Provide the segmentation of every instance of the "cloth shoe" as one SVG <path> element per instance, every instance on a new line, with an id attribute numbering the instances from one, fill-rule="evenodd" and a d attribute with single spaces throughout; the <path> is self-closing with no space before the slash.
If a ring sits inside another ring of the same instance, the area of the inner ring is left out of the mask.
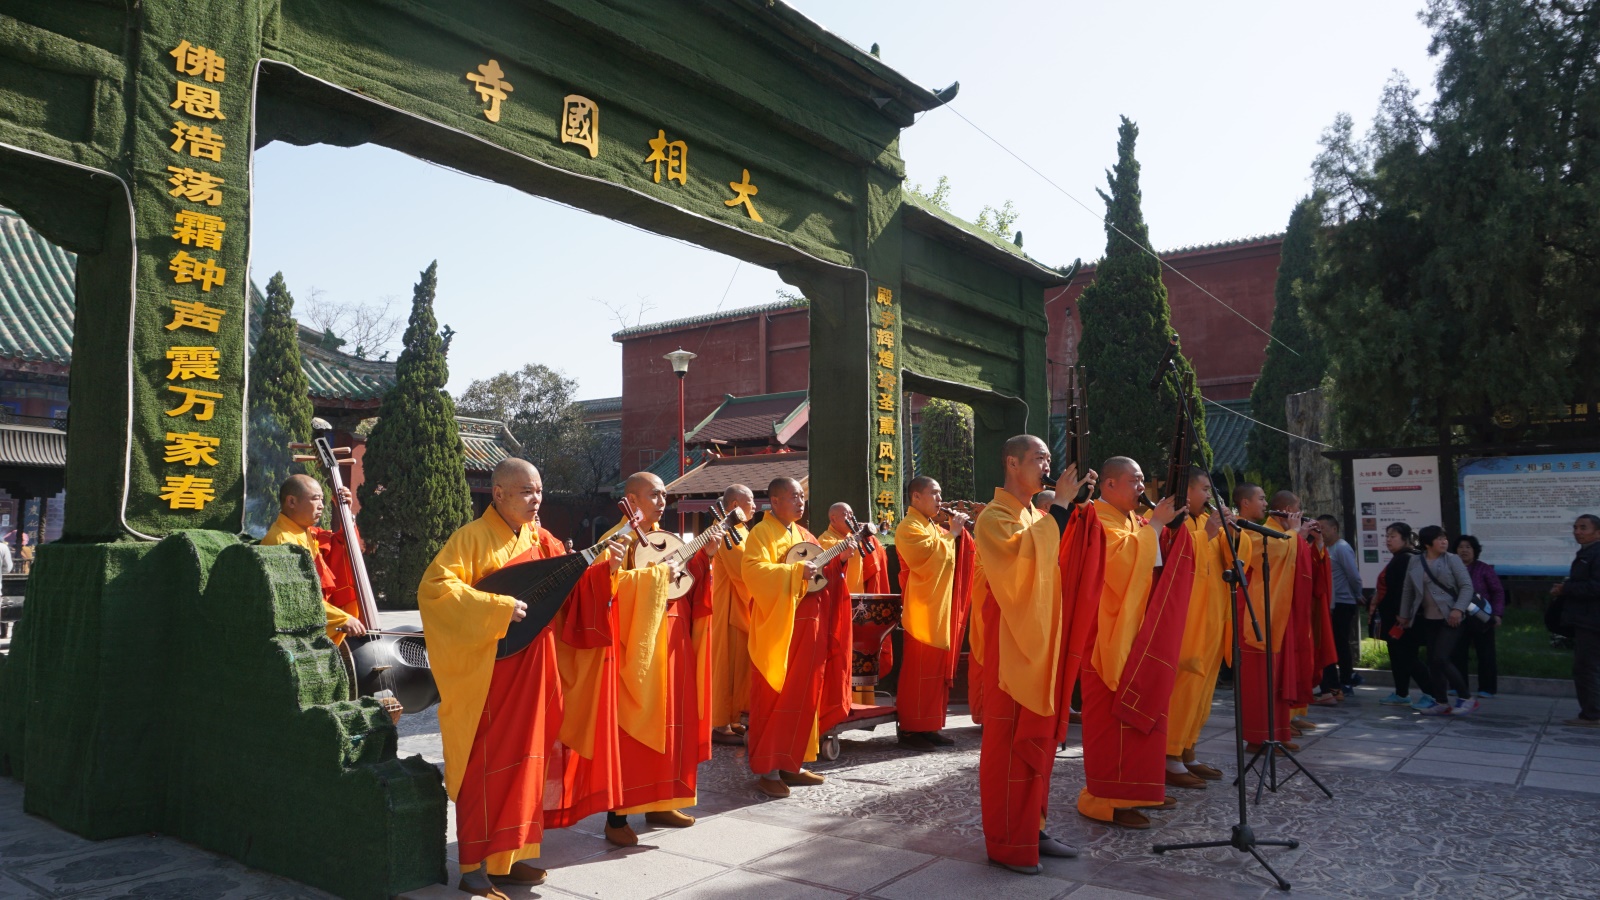
<path id="1" fill-rule="evenodd" d="M 677 810 L 647 812 L 645 816 L 646 822 L 653 825 L 674 828 L 685 828 L 694 825 L 697 818 Z"/>
<path id="2" fill-rule="evenodd" d="M 629 847 L 638 845 L 638 839 L 636 834 L 628 824 L 616 827 L 607 824 L 604 829 L 604 836 L 607 841 L 619 847 Z"/>
<path id="3" fill-rule="evenodd" d="M 1165 774 L 1165 785 L 1173 787 L 1191 789 L 1206 789 L 1206 780 L 1190 772 L 1178 773 L 1168 771 Z"/>
<path id="4" fill-rule="evenodd" d="M 1041 833 L 1039 841 L 1039 852 L 1042 857 L 1065 858 L 1069 859 L 1078 857 L 1077 850 L 1045 834 Z"/>
<path id="5" fill-rule="evenodd" d="M 953 739 L 946 736 L 939 732 L 925 732 L 921 735 L 928 741 L 937 746 L 952 746 L 956 743 Z"/>
<path id="6" fill-rule="evenodd" d="M 1311 705 L 1324 706 L 1333 706 L 1338 704 L 1341 698 L 1335 693 L 1328 693 L 1320 696 L 1316 699 L 1311 701 Z"/>
<path id="7" fill-rule="evenodd" d="M 712 743 L 727 745 L 743 746 L 747 743 L 744 735 L 731 731 L 724 732 L 713 728 L 711 735 Z"/>
<path id="8" fill-rule="evenodd" d="M 502 892 L 490 882 L 485 886 L 481 884 L 469 882 L 468 876 L 464 875 L 458 884 L 458 889 L 463 892 L 475 896 L 489 898 L 493 900 L 509 900 L 509 896 Z"/>
<path id="9" fill-rule="evenodd" d="M 1222 779 L 1223 775 L 1222 771 L 1214 767 L 1207 764 L 1196 762 L 1186 763 L 1186 766 L 1191 773 L 1203 779 L 1210 780 L 1218 780 Z"/>
<path id="10" fill-rule="evenodd" d="M 1456 700 L 1451 711 L 1451 715 L 1460 716 L 1469 715 L 1477 710 L 1479 705 L 1476 699 L 1469 698 Z"/>
<path id="11" fill-rule="evenodd" d="M 1318 725 L 1304 716 L 1293 717 L 1290 723 L 1292 727 L 1299 729 L 1302 733 L 1306 732 L 1315 731 L 1318 727 Z"/>
<path id="12" fill-rule="evenodd" d="M 1040 875 L 1043 867 L 1037 864 L 1029 866 L 1027 865 L 1015 865 L 1006 863 L 1002 863 L 991 859 L 991 863 L 1019 874 L 1030 875 Z"/>
<path id="13" fill-rule="evenodd" d="M 767 796 L 779 799 L 790 797 L 790 789 L 782 780 L 759 777 L 756 780 L 756 788 Z"/>
<path id="14" fill-rule="evenodd" d="M 1176 808 L 1178 805 L 1177 801 L 1169 795 L 1164 795 L 1164 801 L 1160 804 L 1154 805 L 1144 808 L 1161 811 L 1162 810 L 1168 810 Z"/>
<path id="15" fill-rule="evenodd" d="M 899 731 L 897 743 L 900 747 L 919 752 L 926 752 L 935 749 L 935 744 L 923 733 L 917 732 Z"/>
<path id="16" fill-rule="evenodd" d="M 1389 705 L 1398 705 L 1403 706 L 1412 704 L 1408 696 L 1402 696 L 1395 692 L 1391 692 L 1391 694 L 1380 700 L 1380 704 Z"/>
<path id="17" fill-rule="evenodd" d="M 1121 808 L 1114 811 L 1112 823 L 1121 827 L 1138 830 L 1148 829 L 1151 824 L 1149 817 L 1139 810 L 1128 808 Z"/>
<path id="18" fill-rule="evenodd" d="M 825 776 L 813 772 L 802 770 L 801 772 L 795 773 L 780 771 L 780 779 L 786 784 L 792 786 L 816 786 L 826 783 Z"/>
<path id="19" fill-rule="evenodd" d="M 539 885 L 545 883 L 548 875 L 547 871 L 524 862 L 517 862 L 512 864 L 507 875 L 501 876 L 490 876 L 491 880 L 520 885 Z"/>
<path id="20" fill-rule="evenodd" d="M 1423 694 L 1418 700 L 1410 705 L 1415 710 L 1425 712 L 1429 709 L 1437 705 L 1437 702 L 1431 695 Z"/>

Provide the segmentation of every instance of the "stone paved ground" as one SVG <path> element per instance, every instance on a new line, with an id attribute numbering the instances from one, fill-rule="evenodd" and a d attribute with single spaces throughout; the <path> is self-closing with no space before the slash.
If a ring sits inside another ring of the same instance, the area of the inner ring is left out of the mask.
<path id="1" fill-rule="evenodd" d="M 641 847 L 621 851 L 603 842 L 600 816 L 546 836 L 544 859 L 553 874 L 543 889 L 510 889 L 511 897 L 590 898 L 878 898 L 892 900 L 991 897 L 1019 898 L 1260 897 L 1277 894 L 1259 867 L 1229 849 L 1152 855 L 1151 844 L 1224 838 L 1237 813 L 1236 794 L 1223 783 L 1201 791 L 1174 791 L 1180 808 L 1152 815 L 1157 827 L 1143 833 L 1114 830 L 1078 817 L 1073 802 L 1083 782 L 1081 760 L 1073 744 L 1058 762 L 1051 799 L 1050 831 L 1084 851 L 1078 860 L 1047 860 L 1043 877 L 1016 876 L 985 864 L 976 794 L 978 729 L 959 715 L 948 732 L 959 741 L 952 751 L 916 755 L 896 748 L 891 728 L 847 733 L 839 761 L 817 765 L 830 782 L 773 802 L 754 791 L 740 748 L 720 747 L 701 771 L 700 822 L 690 830 L 643 830 Z M 1303 739 L 1299 757 L 1336 795 L 1329 801 L 1299 775 L 1249 809 L 1260 837 L 1296 837 L 1300 849 L 1264 851 L 1301 897 L 1577 898 L 1600 895 L 1600 859 L 1592 852 L 1600 831 L 1600 732 L 1562 727 L 1574 701 L 1506 695 L 1487 701 L 1471 719 L 1429 718 L 1377 703 L 1388 688 L 1363 688 L 1341 707 L 1313 710 L 1323 729 Z M 281 898 L 327 896 L 163 837 L 143 836 L 91 844 L 23 813 L 21 785 L 0 778 L 0 897 Z M 1223 694 L 1205 731 L 1200 756 L 1232 772 L 1232 701 Z M 436 718 L 427 713 L 404 718 L 400 750 L 440 761 Z M 414 897 L 460 897 L 440 885 Z"/>

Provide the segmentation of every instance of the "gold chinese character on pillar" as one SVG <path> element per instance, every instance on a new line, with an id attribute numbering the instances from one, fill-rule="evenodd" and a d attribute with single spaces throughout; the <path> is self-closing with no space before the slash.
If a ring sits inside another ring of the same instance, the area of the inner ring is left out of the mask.
<path id="1" fill-rule="evenodd" d="M 192 245 L 198 249 L 207 249 L 220 250 L 222 237 L 227 225 L 221 217 L 189 210 L 179 210 L 175 215 L 172 238 L 185 245 Z"/>
<path id="2" fill-rule="evenodd" d="M 166 356 L 172 365 L 166 380 L 189 380 L 197 377 L 210 380 L 220 380 L 220 352 L 216 347 L 204 346 L 176 346 L 168 348 Z"/>
<path id="3" fill-rule="evenodd" d="M 214 452 L 220 445 L 220 438 L 202 435 L 196 432 L 182 433 L 168 432 L 165 437 L 169 443 L 164 446 L 164 461 L 168 463 L 178 463 L 191 466 L 200 465 L 217 466 L 218 462 Z"/>
<path id="4" fill-rule="evenodd" d="M 179 80 L 176 84 L 176 97 L 168 108 L 182 108 L 186 114 L 209 120 L 222 120 L 226 118 L 220 109 L 221 94 L 218 90 Z"/>
<path id="5" fill-rule="evenodd" d="M 168 192 L 170 196 L 179 197 L 197 203 L 203 203 L 210 206 L 219 206 L 222 202 L 223 196 L 219 186 L 223 184 L 224 180 L 208 173 L 197 171 L 191 168 L 168 166 L 166 171 L 174 173 L 167 181 L 175 187 Z"/>
<path id="6" fill-rule="evenodd" d="M 225 310 L 210 307 L 199 301 L 170 300 L 174 312 L 173 319 L 165 327 L 168 331 L 183 327 L 189 327 L 216 333 L 219 329 L 221 317 L 225 314 Z"/>
<path id="7" fill-rule="evenodd" d="M 653 181 L 659 184 L 662 180 L 663 163 L 666 167 L 666 176 L 669 181 L 675 180 L 681 185 L 686 184 L 687 176 L 687 144 L 683 141 L 667 141 L 664 130 L 658 129 L 658 136 L 648 141 L 652 151 L 645 161 L 655 163 Z"/>
<path id="8" fill-rule="evenodd" d="M 198 76 L 208 83 L 224 83 L 226 78 L 225 59 L 209 48 L 193 45 L 188 40 L 183 40 L 168 54 L 175 59 L 175 69 L 178 73 L 190 76 Z"/>
<path id="9" fill-rule="evenodd" d="M 166 415 L 173 417 L 185 414 L 195 409 L 193 418 L 197 421 L 207 421 L 214 417 L 216 401 L 222 399 L 224 395 L 220 393 L 168 385 L 166 390 L 182 395 L 184 399 L 178 408 L 166 411 Z"/>
<path id="10" fill-rule="evenodd" d="M 734 207 L 743 204 L 748 214 L 749 218 L 757 222 L 763 222 L 762 218 L 754 206 L 751 198 L 759 192 L 758 188 L 750 182 L 750 177 L 748 169 L 743 169 L 741 182 L 730 182 L 729 187 L 737 194 L 733 199 L 724 201 L 726 207 Z"/>
<path id="11" fill-rule="evenodd" d="M 891 288 L 879 286 L 876 291 L 876 303 L 883 306 L 891 306 L 893 301 L 893 293 Z"/>
<path id="12" fill-rule="evenodd" d="M 174 282 L 179 284 L 199 281 L 203 290 L 209 292 L 214 284 L 218 285 L 225 284 L 226 269 L 217 265 L 215 261 L 208 259 L 202 260 L 191 256 L 185 251 L 180 251 L 173 257 L 168 267 L 174 274 Z"/>
<path id="13" fill-rule="evenodd" d="M 222 151 L 227 147 L 221 136 L 216 134 L 210 126 L 197 126 L 176 122 L 170 131 L 176 139 L 169 149 L 181 153 L 187 151 L 192 157 L 209 159 L 213 161 L 222 161 Z"/>
<path id="14" fill-rule="evenodd" d="M 502 101 L 507 100 L 507 94 L 513 91 L 513 87 L 504 77 L 504 73 L 497 60 L 491 59 L 486 63 L 477 67 L 477 71 L 466 73 L 465 78 L 474 84 L 474 89 L 483 101 L 490 105 L 483 113 L 488 121 L 496 123 L 500 120 L 500 108 Z"/>
<path id="15" fill-rule="evenodd" d="M 215 499 L 214 478 L 201 478 L 186 474 L 179 476 L 166 476 L 163 492 L 158 496 L 169 503 L 169 507 L 174 510 L 184 509 L 203 510 L 204 506 Z"/>
<path id="16" fill-rule="evenodd" d="M 599 152 L 600 133 L 598 123 L 598 108 L 594 101 L 579 95 L 572 94 L 563 97 L 563 109 L 561 121 L 561 143 L 574 143 L 584 147 L 592 158 L 597 157 Z"/>

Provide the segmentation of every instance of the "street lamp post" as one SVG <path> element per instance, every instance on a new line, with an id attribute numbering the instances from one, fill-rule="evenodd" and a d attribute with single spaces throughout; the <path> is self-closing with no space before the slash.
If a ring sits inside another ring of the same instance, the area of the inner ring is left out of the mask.
<path id="1" fill-rule="evenodd" d="M 685 473 L 688 462 L 686 443 L 685 408 L 685 386 L 684 382 L 689 362 L 696 358 L 696 354 L 680 348 L 665 355 L 677 377 L 678 387 L 678 434 L 679 438 L 678 475 L 680 480 Z M 679 534 L 684 533 L 684 513 L 680 497 L 679 506 Z"/>

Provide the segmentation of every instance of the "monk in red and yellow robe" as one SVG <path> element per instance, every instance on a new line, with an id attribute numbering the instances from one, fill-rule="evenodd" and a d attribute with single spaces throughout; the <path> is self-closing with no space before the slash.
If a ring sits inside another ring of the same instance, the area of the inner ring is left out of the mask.
<path id="1" fill-rule="evenodd" d="M 313 524 L 321 519 L 324 503 L 323 489 L 319 481 L 306 475 L 298 474 L 289 478 L 280 489 L 280 513 L 261 541 L 262 546 L 292 544 L 308 551 L 318 574 L 327 619 L 326 634 L 336 644 L 342 643 L 349 631 L 363 631 L 366 624 L 376 627 L 377 623 L 361 623 L 360 601 L 349 559 L 346 534 L 323 529 Z"/>
<path id="2" fill-rule="evenodd" d="M 712 561 L 712 612 L 709 640 L 712 670 L 711 679 L 711 721 L 713 742 L 743 744 L 745 731 L 741 716 L 749 710 L 750 668 L 749 658 L 750 598 L 742 574 L 743 542 L 724 541 L 718 547 Z M 754 516 L 754 498 L 748 486 L 730 485 L 724 492 L 723 503 L 730 510 L 736 506 L 745 511 L 747 523 Z"/>
<path id="3" fill-rule="evenodd" d="M 1223 660 L 1231 660 L 1232 629 L 1229 602 L 1230 587 L 1222 575 L 1231 566 L 1221 519 L 1209 514 L 1186 518 L 1194 553 L 1194 574 L 1169 714 L 1167 745 L 1167 783 L 1173 787 L 1204 787 L 1204 780 L 1221 779 L 1222 771 L 1195 760 L 1194 751 L 1202 727 L 1210 715 L 1218 673 Z M 1191 473 L 1187 506 L 1191 511 L 1201 509 L 1211 495 L 1210 477 L 1202 473 Z"/>
<path id="4" fill-rule="evenodd" d="M 970 545 L 965 528 L 965 516 L 953 517 L 949 527 L 937 525 L 929 515 L 938 513 L 942 489 L 936 480 L 920 475 L 909 484 L 910 508 L 896 530 L 895 545 L 901 561 L 903 651 L 896 702 L 900 742 L 919 750 L 951 745 L 955 742 L 939 733 L 945 724 L 953 670 L 952 658 L 958 656 L 962 629 L 954 602 L 959 540 Z"/>
<path id="5" fill-rule="evenodd" d="M 1270 539 L 1242 530 L 1239 534 L 1238 555 L 1247 569 L 1249 610 L 1240 605 L 1241 649 L 1238 671 L 1242 725 L 1245 741 L 1253 750 L 1268 738 L 1286 743 L 1292 749 L 1290 724 L 1291 697 L 1299 695 L 1291 683 L 1299 681 L 1295 642 L 1285 640 L 1291 623 L 1297 576 L 1298 538 Z M 1239 518 L 1259 522 L 1265 515 L 1267 504 L 1263 490 L 1258 486 L 1242 483 L 1234 489 Z M 1268 638 L 1273 652 L 1272 689 L 1269 696 L 1266 660 Z M 1269 706 L 1274 728 L 1268 732 Z M 1255 628 L 1261 628 L 1262 638 L 1258 639 Z M 1263 596 L 1264 591 L 1270 595 L 1270 605 Z M 1271 573 L 1262 572 L 1265 565 Z"/>
<path id="6" fill-rule="evenodd" d="M 844 614 L 831 616 L 828 637 L 828 656 L 823 677 L 823 712 L 819 720 L 820 734 L 830 731 L 850 714 L 853 700 L 853 606 L 847 595 L 886 592 L 888 582 L 886 556 L 880 541 L 873 540 L 873 552 L 853 554 L 846 562 L 842 592 L 845 596 Z M 849 522 L 854 513 L 848 503 L 833 504 L 829 511 L 830 527 L 818 536 L 817 543 L 826 550 L 851 537 Z M 885 659 L 892 666 L 892 649 L 880 652 L 880 674 L 886 674 Z M 889 642 L 884 640 L 883 647 L 890 647 Z"/>
<path id="7" fill-rule="evenodd" d="M 543 831 L 612 807 L 620 792 L 615 749 L 614 668 L 607 672 L 605 654 L 611 643 L 609 559 L 602 555 L 570 593 L 558 618 L 524 651 L 497 661 L 496 644 L 526 605 L 516 598 L 477 591 L 472 584 L 514 562 L 565 555 L 565 544 L 535 524 L 542 486 L 537 470 L 521 459 L 503 461 L 494 474 L 494 502 L 480 518 L 458 529 L 431 562 L 418 589 L 418 599 L 432 669 L 440 694 L 439 714 L 447 793 L 456 802 L 458 847 L 463 890 L 482 896 L 502 896 L 486 875 L 522 884 L 542 883 L 545 873 L 525 861 L 538 856 Z"/>
<path id="8" fill-rule="evenodd" d="M 790 548 L 814 538 L 798 522 L 805 510 L 805 493 L 796 480 L 781 477 L 768 486 L 771 510 L 746 536 L 742 570 L 751 598 L 750 656 L 752 665 L 750 722 L 747 734 L 748 761 L 760 791 L 774 797 L 788 796 L 790 786 L 823 784 L 823 776 L 804 770 L 804 763 L 816 760 L 822 717 L 840 715 L 836 703 L 832 710 L 824 709 L 824 672 L 829 664 L 829 644 L 835 615 L 850 615 L 844 577 L 847 560 L 837 558 L 823 569 L 829 585 L 818 592 L 808 592 L 808 563 L 785 563 Z"/>
<path id="9" fill-rule="evenodd" d="M 1006 481 L 979 515 L 975 525 L 976 554 L 984 576 L 974 587 L 982 589 L 984 706 L 979 771 L 982 824 L 988 858 L 1017 872 L 1038 873 L 1040 855 L 1073 856 L 1076 852 L 1045 834 L 1049 790 L 1057 746 L 1065 737 L 1069 720 L 1071 623 L 1080 604 L 1098 595 L 1099 555 L 1077 557 L 1082 563 L 1077 575 L 1064 590 L 1060 563 L 1063 541 L 1098 550 L 1099 526 L 1084 510 L 1057 505 L 1047 516 L 1030 503 L 1050 465 L 1049 449 L 1036 437 L 1022 435 L 1007 441 L 1003 454 Z M 1063 497 L 1075 496 L 1078 485 L 1063 485 Z"/>
<path id="10" fill-rule="evenodd" d="M 1160 527 L 1175 516 L 1171 497 L 1157 505 L 1148 524 L 1132 512 L 1137 497 L 1145 489 L 1141 470 L 1132 460 L 1117 458 L 1106 461 L 1101 480 L 1102 497 L 1093 504 L 1104 534 L 1104 576 L 1092 651 L 1082 671 L 1084 769 L 1086 785 L 1078 797 L 1078 809 L 1085 817 L 1133 828 L 1148 828 L 1149 820 L 1138 808 L 1164 805 L 1167 719 L 1192 584 L 1193 553 L 1188 530 Z M 1157 558 L 1164 564 L 1157 578 Z"/>

